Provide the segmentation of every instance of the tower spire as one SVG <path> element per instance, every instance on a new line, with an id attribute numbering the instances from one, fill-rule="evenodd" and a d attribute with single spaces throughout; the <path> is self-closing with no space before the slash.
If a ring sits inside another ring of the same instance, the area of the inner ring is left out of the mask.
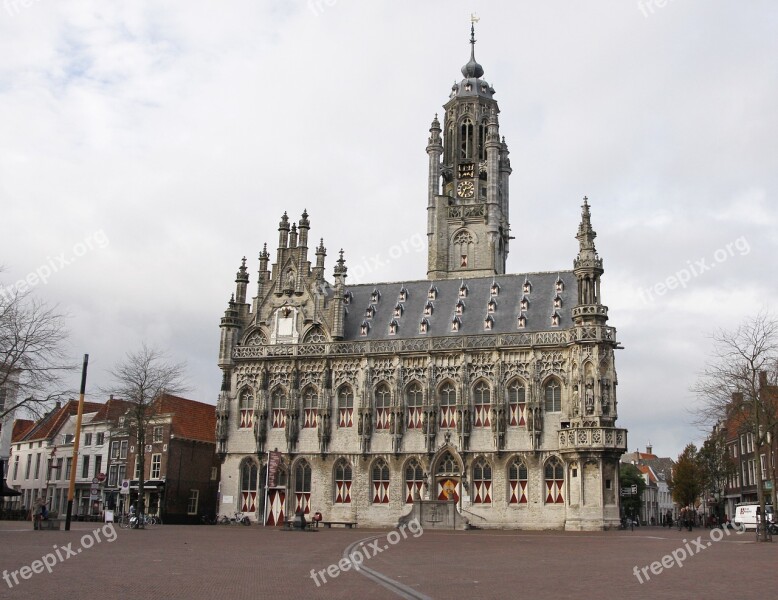
<path id="1" fill-rule="evenodd" d="M 471 56 L 469 62 L 461 68 L 464 78 L 474 78 L 476 79 L 482 77 L 484 73 L 483 67 L 475 60 L 474 51 L 476 41 L 474 31 L 474 24 L 480 20 L 474 13 L 471 16 L 471 34 L 470 38 L 471 50 Z"/>

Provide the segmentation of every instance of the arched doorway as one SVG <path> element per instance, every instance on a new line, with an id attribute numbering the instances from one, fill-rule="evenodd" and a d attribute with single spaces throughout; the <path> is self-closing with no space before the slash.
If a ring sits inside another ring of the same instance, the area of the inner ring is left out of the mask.
<path id="1" fill-rule="evenodd" d="M 452 499 L 458 503 L 461 495 L 461 485 L 462 471 L 460 459 L 453 450 L 445 450 L 438 458 L 436 462 L 434 471 L 436 496 L 437 500 L 448 500 Z"/>
<path id="2" fill-rule="evenodd" d="M 276 476 L 276 486 L 269 488 L 267 493 L 268 503 L 267 510 L 266 525 L 273 526 L 278 526 L 283 525 L 285 519 L 286 509 L 286 495 L 288 484 L 288 474 L 285 466 L 280 464 Z"/>

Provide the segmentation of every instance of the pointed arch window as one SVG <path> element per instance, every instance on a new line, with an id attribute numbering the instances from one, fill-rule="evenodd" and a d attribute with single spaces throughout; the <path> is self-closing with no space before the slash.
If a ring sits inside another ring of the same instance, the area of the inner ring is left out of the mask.
<path id="1" fill-rule="evenodd" d="M 253 395 L 249 389 L 245 389 L 241 391 L 239 398 L 239 415 L 240 419 L 238 427 L 241 429 L 249 429 L 253 427 L 254 421 L 254 399 Z"/>
<path id="2" fill-rule="evenodd" d="M 546 384 L 544 389 L 545 409 L 546 412 L 561 412 L 561 387 L 558 381 L 552 380 Z"/>
<path id="3" fill-rule="evenodd" d="M 417 382 L 413 382 L 407 387 L 406 394 L 407 416 L 407 429 L 421 429 L 422 425 L 422 416 L 423 394 L 421 385 Z"/>
<path id="4" fill-rule="evenodd" d="M 338 427 L 353 427 L 353 418 L 354 398 L 352 390 L 348 385 L 343 385 L 338 392 Z"/>
<path id="5" fill-rule="evenodd" d="M 341 458 L 336 464 L 334 468 L 334 504 L 351 504 L 352 467 L 349 462 L 345 459 Z"/>
<path id="6" fill-rule="evenodd" d="M 376 387 L 375 394 L 375 426 L 377 430 L 385 429 L 389 429 L 390 419 L 391 395 L 388 385 L 381 383 Z"/>
<path id="7" fill-rule="evenodd" d="M 491 465 L 483 457 L 476 460 L 473 466 L 473 504 L 491 504 L 492 500 L 492 472 Z"/>
<path id="8" fill-rule="evenodd" d="M 461 472 L 459 464 L 450 452 L 446 452 L 441 458 L 436 469 L 436 478 L 437 482 L 436 489 L 436 496 L 438 500 L 453 500 L 458 503 L 461 490 L 460 476 Z"/>
<path id="9" fill-rule="evenodd" d="M 563 494 L 564 486 L 564 471 L 562 463 L 556 457 L 552 457 L 547 462 L 545 466 L 544 473 L 546 493 L 545 504 L 564 504 Z"/>
<path id="10" fill-rule="evenodd" d="M 327 340 L 326 336 L 321 328 L 317 326 L 312 328 L 306 333 L 303 343 L 309 344 L 318 344 L 325 343 Z"/>
<path id="11" fill-rule="evenodd" d="M 508 401 L 510 416 L 510 426 L 526 426 L 526 391 L 524 385 L 518 380 L 513 380 L 508 387 Z"/>
<path id="12" fill-rule="evenodd" d="M 245 460 L 241 466 L 240 479 L 240 511 L 246 513 L 254 513 L 257 511 L 258 469 L 257 465 L 251 460 Z"/>
<path id="13" fill-rule="evenodd" d="M 478 160 L 482 161 L 486 160 L 486 153 L 485 146 L 487 126 L 487 122 L 485 120 L 480 123 L 479 127 L 478 148 Z M 482 84 L 482 90 L 484 87 Z"/>
<path id="14" fill-rule="evenodd" d="M 419 462 L 415 459 L 411 459 L 406 466 L 405 471 L 405 504 L 412 503 L 417 494 L 421 499 L 424 483 L 424 472 Z"/>
<path id="15" fill-rule="evenodd" d="M 516 459 L 510 464 L 509 471 L 509 504 L 527 504 L 527 499 L 528 471 L 526 466 L 520 459 Z"/>
<path id="16" fill-rule="evenodd" d="M 274 428 L 284 428 L 286 423 L 286 417 L 285 413 L 286 403 L 286 395 L 284 390 L 280 386 L 273 391 L 271 398 L 271 426 Z"/>
<path id="17" fill-rule="evenodd" d="M 445 382 L 439 390 L 440 420 L 439 424 L 441 428 L 456 428 L 456 391 L 453 385 L 449 382 Z"/>
<path id="18" fill-rule="evenodd" d="M 312 473 L 311 465 L 305 460 L 301 460 L 295 468 L 295 513 L 302 512 L 305 514 L 310 514 L 310 504 Z"/>
<path id="19" fill-rule="evenodd" d="M 473 157 L 475 143 L 473 122 L 468 118 L 464 118 L 460 127 L 460 158 L 465 159 L 472 159 Z"/>
<path id="20" fill-rule="evenodd" d="M 373 465 L 371 474 L 372 484 L 372 491 L 373 495 L 372 500 L 372 504 L 385 504 L 389 503 L 389 467 L 383 459 L 378 459 Z"/>
<path id="21" fill-rule="evenodd" d="M 489 386 L 483 381 L 479 381 L 475 386 L 473 390 L 474 400 L 474 407 L 475 427 L 490 427 L 491 396 L 491 391 Z"/>
<path id="22" fill-rule="evenodd" d="M 303 392 L 304 428 L 315 428 L 317 425 L 318 401 L 318 395 L 316 389 L 309 385 Z"/>

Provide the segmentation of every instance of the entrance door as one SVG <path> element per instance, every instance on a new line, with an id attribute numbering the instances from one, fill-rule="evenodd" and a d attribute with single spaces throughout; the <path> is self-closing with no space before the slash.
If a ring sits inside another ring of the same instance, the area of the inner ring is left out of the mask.
<path id="1" fill-rule="evenodd" d="M 268 511 L 266 525 L 271 526 L 279 526 L 283 525 L 285 518 L 284 510 L 286 489 L 284 488 L 271 488 L 268 492 Z"/>
<path id="2" fill-rule="evenodd" d="M 439 500 L 445 500 L 454 499 L 458 504 L 461 493 L 460 483 L 461 479 L 461 471 L 459 463 L 451 453 L 447 451 L 439 459 L 435 470 L 436 476 L 436 498 Z"/>

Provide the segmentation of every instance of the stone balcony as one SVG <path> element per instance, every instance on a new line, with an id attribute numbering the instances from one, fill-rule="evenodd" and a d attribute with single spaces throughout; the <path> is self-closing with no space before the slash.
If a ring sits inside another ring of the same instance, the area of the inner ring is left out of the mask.
<path id="1" fill-rule="evenodd" d="M 559 448 L 561 453 L 570 452 L 596 450 L 610 450 L 624 453 L 627 449 L 627 429 L 605 427 L 577 428 L 563 429 L 558 432 Z"/>

